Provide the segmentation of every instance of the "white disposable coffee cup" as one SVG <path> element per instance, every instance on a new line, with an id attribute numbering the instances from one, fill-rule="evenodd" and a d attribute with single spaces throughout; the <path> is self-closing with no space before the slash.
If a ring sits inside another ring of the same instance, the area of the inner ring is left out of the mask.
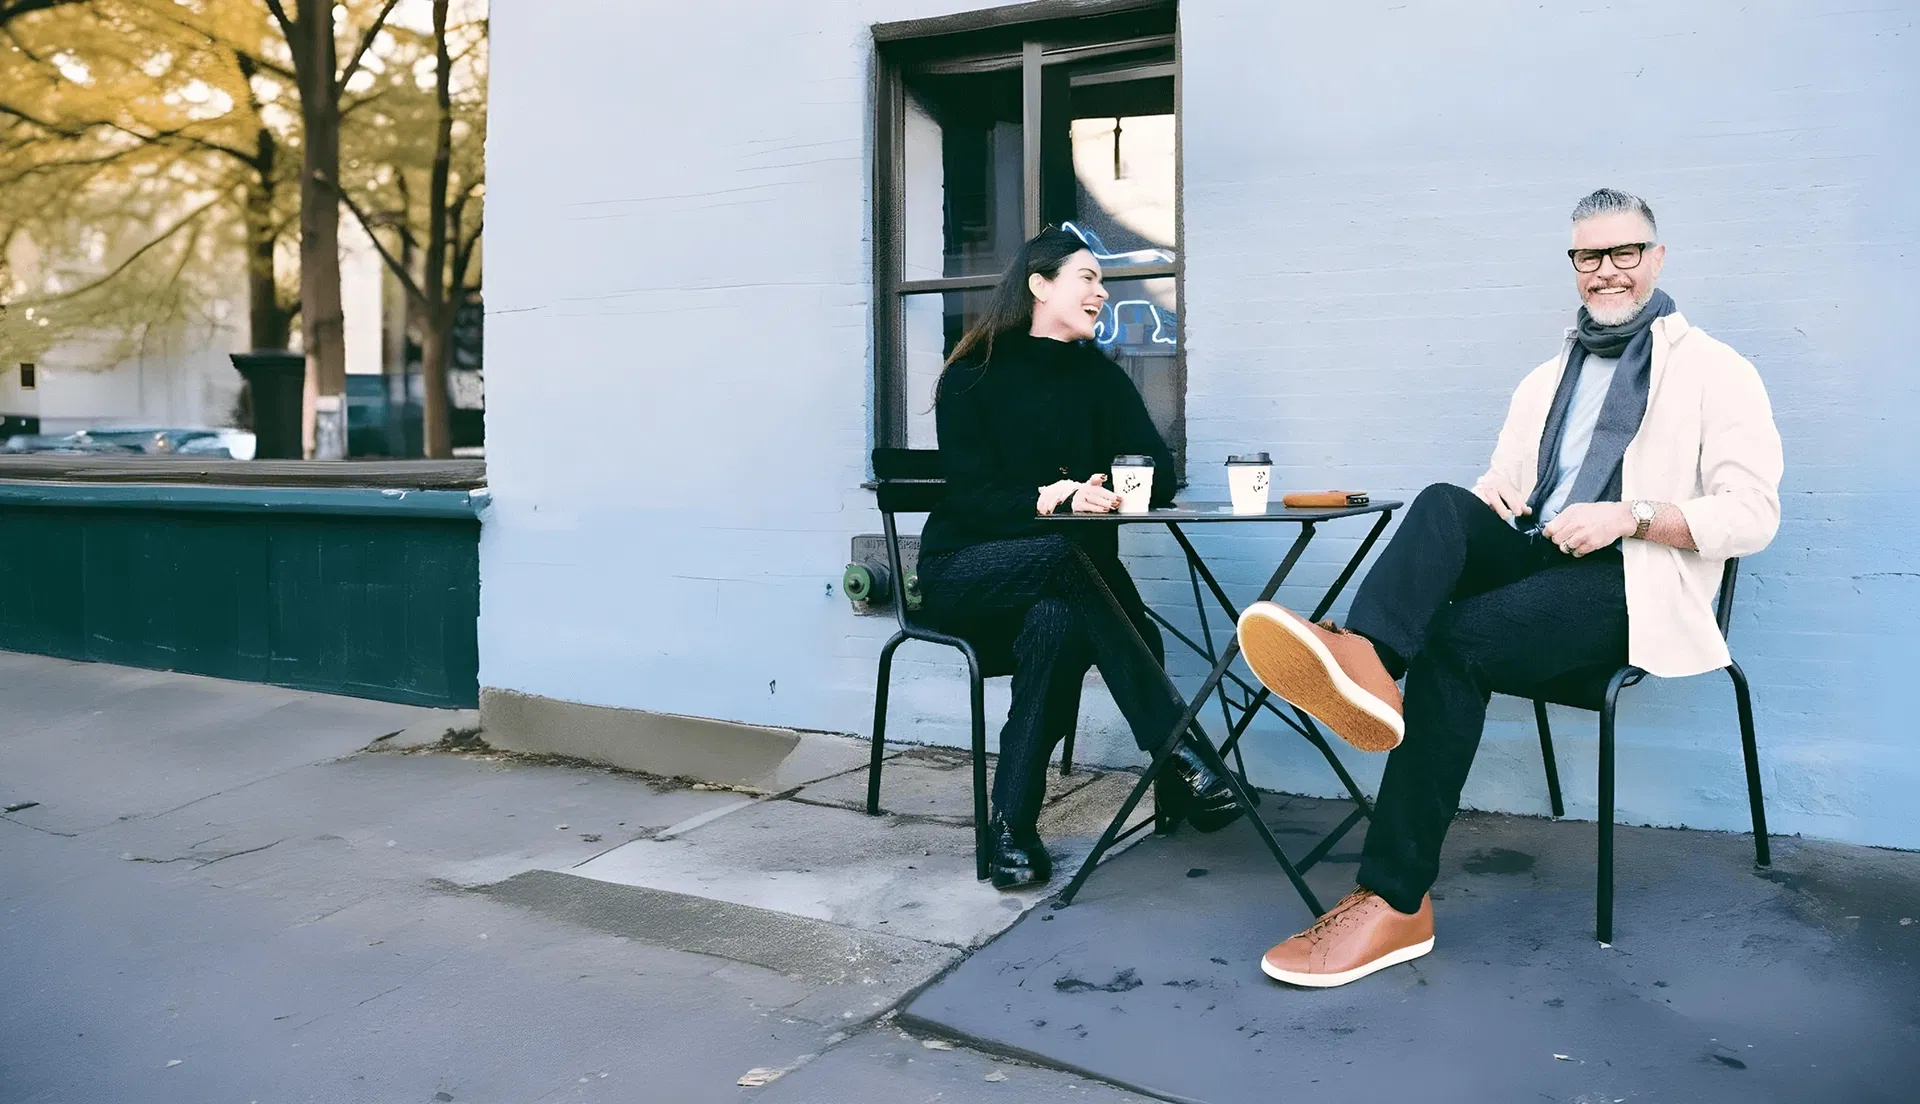
<path id="1" fill-rule="evenodd" d="M 1229 456 L 1226 463 L 1233 514 L 1264 514 L 1268 509 L 1272 467 L 1269 454 L 1264 451 L 1250 454 Z"/>
<path id="2" fill-rule="evenodd" d="M 1113 491 L 1122 497 L 1120 512 L 1126 514 L 1146 514 L 1150 506 L 1156 461 L 1149 455 L 1120 455 L 1113 459 L 1111 471 Z"/>

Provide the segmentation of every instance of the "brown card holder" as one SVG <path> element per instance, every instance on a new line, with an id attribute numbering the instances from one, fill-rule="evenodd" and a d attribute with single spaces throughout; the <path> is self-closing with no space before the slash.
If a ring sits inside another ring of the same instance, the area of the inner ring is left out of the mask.
<path id="1" fill-rule="evenodd" d="M 1342 508 L 1368 505 L 1370 496 L 1364 492 L 1335 490 L 1319 492 L 1295 492 L 1284 495 L 1282 501 L 1284 506 L 1290 508 Z"/>

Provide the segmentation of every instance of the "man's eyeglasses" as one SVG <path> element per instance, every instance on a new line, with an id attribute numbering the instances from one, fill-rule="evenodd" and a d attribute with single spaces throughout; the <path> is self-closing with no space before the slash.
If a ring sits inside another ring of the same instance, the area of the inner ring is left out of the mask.
<path id="1" fill-rule="evenodd" d="M 1586 273 L 1597 271 L 1603 258 L 1610 257 L 1617 270 L 1629 270 L 1638 266 L 1646 249 L 1654 243 L 1642 242 L 1621 244 L 1607 249 L 1568 249 L 1568 255 L 1576 271 Z"/>

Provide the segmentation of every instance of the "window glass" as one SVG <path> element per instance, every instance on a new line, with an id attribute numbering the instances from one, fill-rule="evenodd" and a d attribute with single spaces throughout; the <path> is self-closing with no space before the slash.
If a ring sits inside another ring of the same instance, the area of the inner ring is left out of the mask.
<path id="1" fill-rule="evenodd" d="M 982 316 L 991 293 L 984 291 L 968 292 L 940 292 L 910 295 L 902 297 L 902 324 L 906 354 L 907 448 L 937 448 L 934 406 L 935 386 L 948 355 L 969 327 Z"/>
<path id="2" fill-rule="evenodd" d="M 1176 81 L 1168 11 L 1065 20 L 910 41 L 882 50 L 897 60 L 889 80 L 889 155 L 882 167 L 885 195 L 899 196 L 901 206 L 882 215 L 891 259 L 883 262 L 882 318 L 876 440 L 922 448 L 937 447 L 932 395 L 946 356 L 983 310 L 991 291 L 967 286 L 1002 273 L 1024 239 L 1029 203 L 1044 222 L 1077 232 L 1104 265 L 1112 300 L 1098 321 L 1098 343 L 1131 377 L 1184 472 L 1184 380 L 1178 280 Z M 1027 134 L 1024 120 L 1037 120 L 1038 136 Z M 1038 151 L 1037 162 L 1028 164 L 1027 141 Z"/>
<path id="3" fill-rule="evenodd" d="M 983 73 L 907 75 L 902 138 L 905 248 L 903 280 L 991 274 L 1001 271 L 1023 240 L 1021 74 L 1016 69 Z"/>
<path id="4" fill-rule="evenodd" d="M 1047 100 L 1042 121 L 1048 132 L 1043 141 L 1043 218 L 1056 223 L 1071 221 L 1104 244 L 1107 265 L 1165 263 L 1176 259 L 1176 131 L 1172 61 L 1163 51 L 1140 56 L 1049 67 L 1042 84 Z"/>
<path id="5" fill-rule="evenodd" d="M 1179 354 L 1178 292 L 1175 278 L 1108 281 L 1109 299 L 1096 323 L 1096 340 L 1102 349 L 1127 371 L 1161 434 L 1174 451 L 1178 467 L 1184 439 L 1183 398 L 1185 388 L 1184 373 Z"/>
<path id="6" fill-rule="evenodd" d="M 1110 299 L 1094 326 L 1098 347 L 1127 371 L 1159 430 L 1171 445 L 1183 439 L 1182 406 L 1184 379 L 1180 360 L 1176 281 L 1171 277 L 1108 282 Z M 933 408 L 934 388 L 947 356 L 987 306 L 988 291 L 919 293 L 902 297 L 902 319 L 907 358 L 907 448 L 937 448 L 937 438 Z"/>

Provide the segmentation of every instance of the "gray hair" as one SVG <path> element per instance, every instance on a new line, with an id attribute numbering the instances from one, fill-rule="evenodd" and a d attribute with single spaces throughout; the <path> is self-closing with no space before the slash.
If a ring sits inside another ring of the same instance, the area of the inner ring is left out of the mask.
<path id="1" fill-rule="evenodd" d="M 1642 217 L 1657 237 L 1657 225 L 1653 212 L 1644 199 L 1630 193 L 1610 188 L 1601 188 L 1581 199 L 1572 212 L 1571 221 L 1575 223 L 1600 215 L 1618 212 L 1630 212 Z"/>

